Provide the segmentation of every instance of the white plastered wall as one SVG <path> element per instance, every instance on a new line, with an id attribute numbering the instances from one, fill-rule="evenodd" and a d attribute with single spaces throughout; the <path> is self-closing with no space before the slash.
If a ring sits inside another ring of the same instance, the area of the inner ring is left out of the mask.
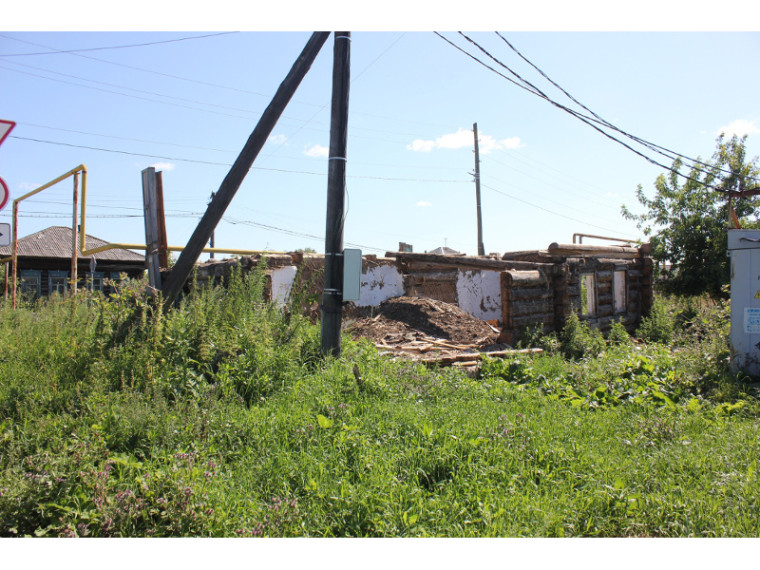
<path id="1" fill-rule="evenodd" d="M 361 281 L 360 299 L 356 302 L 356 306 L 377 306 L 384 301 L 390 298 L 405 295 L 403 280 L 403 276 L 395 265 L 379 265 L 368 269 L 362 274 Z"/>
<path id="2" fill-rule="evenodd" d="M 483 320 L 501 320 L 501 299 L 500 272 L 483 270 L 475 271 L 460 271 L 458 275 L 457 286 L 458 305 L 464 312 Z"/>

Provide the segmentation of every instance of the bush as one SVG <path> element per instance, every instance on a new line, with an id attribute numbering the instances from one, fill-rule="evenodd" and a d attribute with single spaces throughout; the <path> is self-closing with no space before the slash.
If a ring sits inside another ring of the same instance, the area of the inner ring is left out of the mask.
<path id="1" fill-rule="evenodd" d="M 559 336 L 560 349 L 566 358 L 576 360 L 589 357 L 596 357 L 604 350 L 605 346 L 604 338 L 601 332 L 596 329 L 591 329 L 587 323 L 581 320 L 576 313 L 572 313 L 568 318 Z"/>
<path id="2" fill-rule="evenodd" d="M 667 344 L 671 342 L 673 338 L 675 327 L 675 322 L 665 303 L 661 297 L 656 296 L 649 315 L 643 318 L 639 327 L 636 332 L 637 336 L 643 340 L 649 342 Z"/>
<path id="3" fill-rule="evenodd" d="M 612 323 L 607 339 L 610 345 L 629 345 L 632 341 L 630 336 L 625 326 L 622 322 L 622 320 L 617 320 Z"/>

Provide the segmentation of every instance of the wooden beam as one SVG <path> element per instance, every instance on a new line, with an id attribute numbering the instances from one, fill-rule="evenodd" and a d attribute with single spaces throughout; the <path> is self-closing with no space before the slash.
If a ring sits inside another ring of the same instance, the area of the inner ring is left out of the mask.
<path id="1" fill-rule="evenodd" d="M 157 216 L 158 232 L 157 236 L 158 240 L 159 264 L 161 268 L 168 269 L 168 244 L 165 215 L 162 175 L 160 171 L 156 173 L 156 212 Z"/>
<path id="2" fill-rule="evenodd" d="M 496 271 L 501 271 L 509 269 L 529 269 L 548 268 L 554 265 L 550 263 L 540 263 L 520 261 L 513 261 L 474 257 L 464 256 L 447 256 L 436 254 L 413 253 L 399 252 L 386 252 L 385 256 L 390 258 L 395 257 L 400 263 L 415 264 L 427 264 L 432 268 L 436 266 L 443 266 L 447 268 L 472 269 L 486 269 Z"/>
<path id="3" fill-rule="evenodd" d="M 562 244 L 552 243 L 548 249 L 549 254 L 556 256 L 567 257 L 583 256 L 590 257 L 601 256 L 613 258 L 631 258 L 641 255 L 640 248 L 620 246 L 607 246 L 576 244 Z"/>
<path id="4" fill-rule="evenodd" d="M 314 32 L 288 74 L 281 84 L 218 190 L 166 280 L 163 290 L 166 306 L 171 305 L 177 298 L 200 255 L 259 153 L 270 135 L 282 113 L 316 58 L 321 48 L 329 36 L 329 32 Z"/>
<path id="5" fill-rule="evenodd" d="M 155 289 L 160 290 L 162 286 L 160 270 L 158 233 L 158 220 L 157 215 L 156 192 L 157 178 L 154 166 L 142 170 L 142 184 L 144 208 L 144 213 L 146 248 L 146 262 L 148 270 L 149 285 Z"/>

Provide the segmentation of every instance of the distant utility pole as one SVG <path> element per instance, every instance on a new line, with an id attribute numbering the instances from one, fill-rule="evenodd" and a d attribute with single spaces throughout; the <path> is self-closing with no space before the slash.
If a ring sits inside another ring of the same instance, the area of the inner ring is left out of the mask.
<path id="1" fill-rule="evenodd" d="M 477 123 L 473 123 L 474 139 L 475 167 L 474 175 L 476 188 L 477 220 L 477 238 L 478 256 L 485 256 L 485 250 L 483 242 L 482 227 L 481 202 L 480 182 L 479 153 L 478 134 Z"/>
<path id="2" fill-rule="evenodd" d="M 329 151 L 324 275 L 324 285 L 321 310 L 321 350 L 324 355 L 340 356 L 343 291 L 343 227 L 345 214 L 344 208 L 346 177 L 348 109 L 350 77 L 350 32 L 335 32 L 334 37 L 330 145 Z"/>

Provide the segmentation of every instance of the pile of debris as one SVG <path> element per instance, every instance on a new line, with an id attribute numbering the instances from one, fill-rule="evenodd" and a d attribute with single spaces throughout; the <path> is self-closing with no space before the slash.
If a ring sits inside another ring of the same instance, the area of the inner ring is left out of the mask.
<path id="1" fill-rule="evenodd" d="M 469 369 L 475 368 L 484 354 L 491 356 L 503 356 L 517 353 L 534 352 L 538 349 L 517 351 L 504 344 L 498 344 L 499 329 L 488 323 L 464 312 L 458 306 L 429 298 L 397 297 L 385 301 L 377 309 L 376 315 L 357 320 L 348 325 L 348 331 L 355 336 L 370 339 L 384 353 L 432 364 L 460 366 Z"/>

